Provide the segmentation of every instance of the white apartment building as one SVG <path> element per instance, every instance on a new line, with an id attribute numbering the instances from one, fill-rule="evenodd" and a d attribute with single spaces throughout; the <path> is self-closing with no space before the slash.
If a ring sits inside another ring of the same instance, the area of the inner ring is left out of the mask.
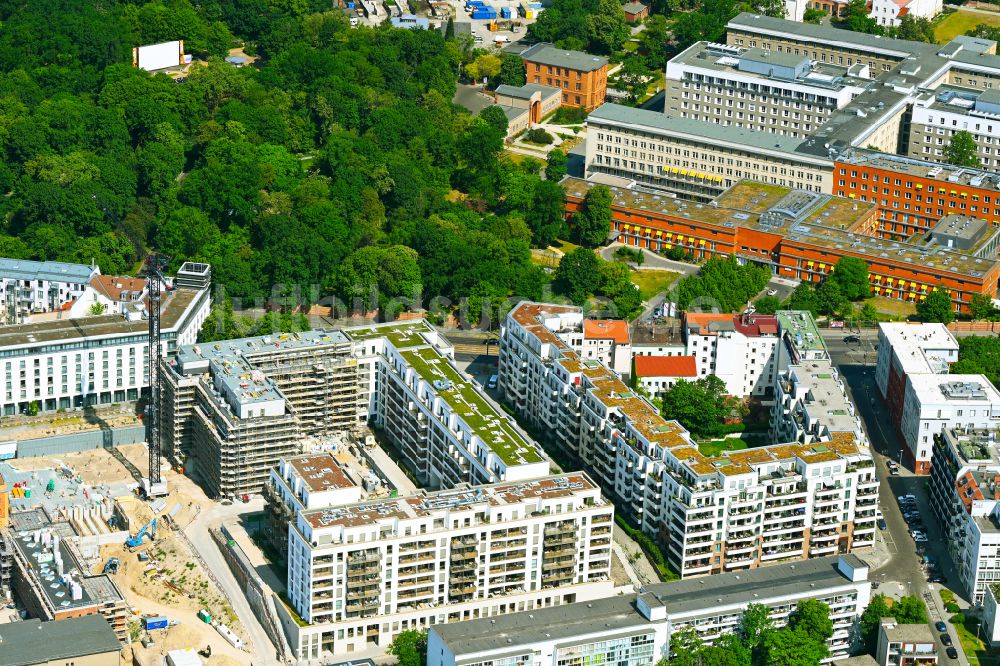
<path id="1" fill-rule="evenodd" d="M 499 618 L 512 613 L 583 601 L 595 601 L 612 595 L 610 572 L 613 506 L 603 500 L 599 489 L 583 472 L 430 493 L 298 512 L 288 534 L 288 596 L 295 616 L 284 623 L 300 660 L 311 660 L 388 645 L 399 632 L 478 618 Z"/>
<path id="2" fill-rule="evenodd" d="M 34 261 L 3 258 L 0 262 L 0 322 L 8 325 L 24 323 L 32 313 L 59 311 L 68 307 L 86 291 L 92 278 L 101 274 L 98 266 L 47 261 Z"/>
<path id="3" fill-rule="evenodd" d="M 743 572 L 644 587 L 640 593 L 485 619 L 473 620 L 432 627 L 428 639 L 428 666 L 557 666 L 586 663 L 646 666 L 669 656 L 672 636 L 682 629 L 693 628 L 704 643 L 712 644 L 718 637 L 738 631 L 743 612 L 752 602 L 768 607 L 774 627 L 782 627 L 799 602 L 813 598 L 829 605 L 834 628 L 826 662 L 844 658 L 850 651 L 855 623 L 870 601 L 871 589 L 868 566 L 854 555 L 841 555 Z"/>
<path id="4" fill-rule="evenodd" d="M 558 445 L 578 456 L 609 495 L 617 501 L 619 512 L 643 530 L 667 543 L 670 563 L 683 577 L 751 568 L 770 562 L 832 554 L 874 544 L 878 483 L 866 441 L 855 432 L 822 431 L 806 443 L 779 444 L 709 457 L 703 456 L 679 423 L 665 421 L 654 407 L 598 362 L 583 360 L 555 333 L 580 310 L 567 306 L 522 302 L 509 313 L 502 331 L 500 347 L 499 386 L 518 414 Z"/>
<path id="5" fill-rule="evenodd" d="M 858 63 L 849 67 L 812 61 L 806 55 L 774 52 L 758 47 L 748 48 L 704 42 L 695 43 L 669 61 L 666 68 L 666 90 L 664 114 L 796 138 L 805 137 L 822 125 L 834 111 L 843 107 L 863 91 L 871 79 L 867 64 Z"/>
<path id="6" fill-rule="evenodd" d="M 982 605 L 987 588 L 1000 583 L 1000 478 L 1000 430 L 994 428 L 986 430 L 949 429 L 936 436 L 930 475 L 930 503 L 942 526 L 950 554 L 956 566 L 956 573 L 966 598 L 975 605 Z"/>
<path id="7" fill-rule="evenodd" d="M 875 379 L 880 393 L 886 404 L 890 422 L 895 426 L 906 444 L 903 452 L 905 460 L 917 473 L 924 474 L 930 472 L 932 435 L 929 420 L 927 425 L 928 433 L 922 433 L 920 406 L 923 398 L 928 399 L 928 405 L 941 403 L 945 398 L 934 386 L 948 383 L 950 366 L 958 360 L 959 343 L 945 325 L 934 323 L 909 324 L 905 323 L 882 323 L 880 327 Z M 941 432 L 939 426 L 934 432 Z"/>
<path id="8" fill-rule="evenodd" d="M 0 409 L 5 416 L 26 412 L 33 403 L 43 412 L 134 400 L 148 387 L 148 324 L 146 320 L 130 320 L 120 315 L 103 315 L 74 320 L 65 319 L 0 328 Z M 180 346 L 193 343 L 210 311 L 210 267 L 185 263 L 177 274 L 193 273 L 192 282 L 186 282 L 165 296 L 161 308 L 161 334 L 164 355 L 173 355 Z"/>
<path id="9" fill-rule="evenodd" d="M 776 351 L 779 339 L 778 321 L 775 315 L 761 315 L 750 312 L 742 314 L 686 313 L 684 317 L 684 330 L 688 355 L 695 356 L 698 376 L 714 375 L 722 379 L 729 394 L 737 397 L 750 396 L 773 396 L 777 357 Z"/>
<path id="10" fill-rule="evenodd" d="M 932 666 L 937 663 L 937 637 L 928 624 L 899 624 L 894 617 L 881 618 L 877 640 L 876 661 L 880 666 Z"/>
<path id="11" fill-rule="evenodd" d="M 950 375 L 944 376 L 923 374 L 908 376 L 901 425 L 903 440 L 918 461 L 931 460 L 935 436 L 949 429 L 960 427 L 969 430 L 993 429 L 1000 426 L 1000 393 L 984 375 Z"/>
<path id="12" fill-rule="evenodd" d="M 879 25 L 889 27 L 899 27 L 903 16 L 909 15 L 915 18 L 922 18 L 931 19 L 939 14 L 942 10 L 943 4 L 942 0 L 873 0 L 869 17 L 875 19 Z"/>
<path id="13" fill-rule="evenodd" d="M 772 437 L 775 441 L 801 442 L 805 444 L 825 442 L 840 439 L 852 440 L 867 445 L 867 439 L 855 406 L 848 396 L 838 369 L 831 361 L 825 344 L 811 316 L 802 312 L 779 312 L 777 318 L 784 335 L 776 353 L 779 372 L 771 421 Z"/>

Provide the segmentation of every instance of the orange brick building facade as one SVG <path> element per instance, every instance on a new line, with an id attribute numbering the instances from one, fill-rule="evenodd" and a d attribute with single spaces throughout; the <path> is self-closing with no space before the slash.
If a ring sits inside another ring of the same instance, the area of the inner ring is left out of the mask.
<path id="1" fill-rule="evenodd" d="M 715 256 L 732 256 L 770 266 L 777 276 L 819 283 L 832 270 L 840 258 L 851 255 L 868 262 L 872 294 L 913 303 L 923 300 L 935 288 L 949 289 L 956 311 L 967 312 L 972 294 L 985 294 L 995 298 L 1000 277 L 1000 262 L 982 259 L 982 273 L 977 276 L 961 273 L 944 266 L 931 266 L 913 261 L 902 261 L 892 252 L 874 255 L 865 248 L 853 248 L 850 242 L 836 242 L 840 237 L 846 238 L 873 234 L 879 223 L 879 207 L 860 205 L 856 221 L 845 230 L 829 229 L 829 241 L 791 233 L 788 228 L 767 232 L 753 227 L 751 215 L 747 224 L 711 224 L 703 219 L 717 213 L 718 207 L 690 204 L 682 214 L 659 212 L 650 207 L 641 208 L 621 205 L 616 201 L 612 205 L 613 225 L 612 234 L 618 242 L 655 251 L 680 247 L 702 260 Z M 567 211 L 571 213 L 578 209 L 583 197 L 580 185 L 567 187 Z M 699 220 L 698 210 L 706 211 Z"/>
<path id="2" fill-rule="evenodd" d="M 562 89 L 562 104 L 567 106 L 582 107 L 589 113 L 605 102 L 608 64 L 607 59 L 581 52 L 558 49 L 549 44 L 537 44 L 521 54 L 526 70 L 526 82 L 546 86 Z"/>
<path id="3" fill-rule="evenodd" d="M 880 155 L 876 157 L 834 162 L 832 194 L 877 204 L 880 210 L 878 236 L 894 240 L 904 240 L 916 234 L 927 230 L 943 217 L 950 214 L 960 214 L 984 219 L 1000 227 L 1000 177 L 978 171 Z"/>

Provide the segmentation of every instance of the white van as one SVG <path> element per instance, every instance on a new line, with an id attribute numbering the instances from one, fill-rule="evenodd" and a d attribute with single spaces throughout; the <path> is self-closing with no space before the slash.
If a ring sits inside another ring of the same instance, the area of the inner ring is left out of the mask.
<path id="1" fill-rule="evenodd" d="M 487 389 L 493 389 L 497 388 L 498 382 L 498 374 L 492 374 L 489 378 L 487 382 Z"/>

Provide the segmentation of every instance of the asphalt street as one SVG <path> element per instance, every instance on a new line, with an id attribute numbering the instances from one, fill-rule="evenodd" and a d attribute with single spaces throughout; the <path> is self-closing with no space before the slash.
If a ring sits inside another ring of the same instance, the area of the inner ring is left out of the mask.
<path id="1" fill-rule="evenodd" d="M 926 487 L 927 478 L 915 476 L 902 467 L 899 476 L 890 476 L 887 464 L 888 459 L 899 460 L 901 443 L 895 430 L 886 417 L 885 408 L 875 381 L 877 330 L 864 330 L 859 343 L 848 343 L 843 340 L 849 333 L 842 330 L 830 329 L 821 331 L 834 362 L 839 368 L 860 415 L 869 438 L 880 482 L 880 508 L 888 530 L 879 530 L 879 538 L 883 539 L 890 555 L 889 559 L 872 572 L 871 579 L 879 584 L 879 591 L 891 596 L 914 595 L 923 598 L 927 605 L 930 625 L 939 620 L 949 620 L 937 592 L 942 585 L 930 584 L 896 497 L 908 494 L 914 494 L 927 531 L 926 554 L 933 557 L 946 580 L 946 585 L 961 599 L 962 593 L 957 584 L 958 579 L 939 526 L 928 503 Z M 949 659 L 939 638 L 938 651 L 940 664 L 967 664 L 966 659 L 954 628 L 949 625 L 949 634 L 959 654 L 958 660 Z"/>

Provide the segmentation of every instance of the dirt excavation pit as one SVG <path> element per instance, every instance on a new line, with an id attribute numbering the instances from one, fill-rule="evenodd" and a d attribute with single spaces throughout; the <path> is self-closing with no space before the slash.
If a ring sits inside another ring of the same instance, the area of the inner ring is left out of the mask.
<path id="1" fill-rule="evenodd" d="M 74 472 L 86 484 L 90 486 L 138 483 L 129 468 L 109 449 L 95 449 L 86 451 L 49 456 L 28 458 L 17 458 L 9 462 L 18 469 L 26 471 L 49 468 L 58 468 L 60 462 Z M 144 444 L 121 445 L 117 450 L 129 464 L 138 470 L 140 476 L 148 476 L 148 449 Z"/>

